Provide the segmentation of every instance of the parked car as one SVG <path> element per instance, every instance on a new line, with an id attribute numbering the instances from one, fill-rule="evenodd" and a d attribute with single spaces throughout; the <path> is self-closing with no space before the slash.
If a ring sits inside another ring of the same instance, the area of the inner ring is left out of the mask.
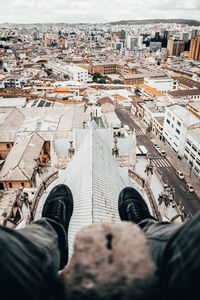
<path id="1" fill-rule="evenodd" d="M 154 146 L 156 150 L 160 149 L 160 147 L 156 144 L 154 144 Z"/>
<path id="2" fill-rule="evenodd" d="M 190 183 L 186 183 L 186 187 L 188 191 L 192 193 L 193 191 L 194 193 L 194 190 L 191 184 Z"/>
<path id="3" fill-rule="evenodd" d="M 182 172 L 178 170 L 177 169 L 176 174 L 179 178 L 179 179 L 183 180 L 184 178 L 184 176 Z"/>
<path id="4" fill-rule="evenodd" d="M 166 155 L 165 151 L 159 148 L 160 149 L 157 149 L 160 155 L 164 157 L 166 156 Z"/>

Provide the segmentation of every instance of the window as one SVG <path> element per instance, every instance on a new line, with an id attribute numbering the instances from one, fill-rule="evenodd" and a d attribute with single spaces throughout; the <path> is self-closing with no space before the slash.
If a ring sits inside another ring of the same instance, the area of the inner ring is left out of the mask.
<path id="1" fill-rule="evenodd" d="M 187 144 L 191 146 L 191 141 L 187 139 Z"/>
<path id="2" fill-rule="evenodd" d="M 184 156 L 187 161 L 188 159 L 188 157 L 185 153 Z"/>
<path id="3" fill-rule="evenodd" d="M 197 158 L 196 162 L 200 167 L 200 160 L 198 159 Z"/>
<path id="4" fill-rule="evenodd" d="M 199 169 L 195 166 L 194 170 L 195 170 L 196 173 L 199 173 Z"/>
<path id="5" fill-rule="evenodd" d="M 192 154 L 190 154 L 193 159 L 195 159 L 195 155 L 191 153 Z"/>
<path id="6" fill-rule="evenodd" d="M 167 123 L 170 124 L 170 122 L 167 118 Z"/>
<path id="7" fill-rule="evenodd" d="M 10 184 L 9 182 L 9 187 L 12 188 L 13 187 L 11 182 Z"/>
<path id="8" fill-rule="evenodd" d="M 21 186 L 24 187 L 24 183 L 22 181 Z"/>
<path id="9" fill-rule="evenodd" d="M 176 131 L 179 135 L 180 134 L 180 130 L 178 129 L 176 129 Z"/>
<path id="10" fill-rule="evenodd" d="M 192 144 L 192 148 L 196 153 L 197 151 L 197 147 L 193 145 Z"/>
<path id="11" fill-rule="evenodd" d="M 10 147 L 10 144 L 7 144 L 7 149 L 11 148 Z"/>
<path id="12" fill-rule="evenodd" d="M 178 120 L 177 123 L 180 127 L 181 125 L 181 124 Z"/>
<path id="13" fill-rule="evenodd" d="M 189 152 L 189 150 L 186 146 L 185 150 L 188 154 Z"/>

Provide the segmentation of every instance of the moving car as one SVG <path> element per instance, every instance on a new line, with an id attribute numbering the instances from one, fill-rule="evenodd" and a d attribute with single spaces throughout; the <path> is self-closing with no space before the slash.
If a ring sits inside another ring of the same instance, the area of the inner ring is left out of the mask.
<path id="1" fill-rule="evenodd" d="M 186 187 L 188 191 L 192 193 L 193 191 L 194 193 L 194 190 L 191 184 L 190 183 L 186 183 Z"/>
<path id="2" fill-rule="evenodd" d="M 176 172 L 177 177 L 179 177 L 179 179 L 183 180 L 184 178 L 184 176 L 182 172 L 178 170 Z"/>

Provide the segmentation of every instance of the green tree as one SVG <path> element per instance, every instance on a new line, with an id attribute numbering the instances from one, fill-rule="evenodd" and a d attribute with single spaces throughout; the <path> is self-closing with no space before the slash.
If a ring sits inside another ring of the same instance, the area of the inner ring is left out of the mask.
<path id="1" fill-rule="evenodd" d="M 93 74 L 93 81 L 96 82 L 100 79 L 102 78 L 102 74 L 98 72 L 97 72 Z"/>
<path id="2" fill-rule="evenodd" d="M 123 84 L 123 82 L 118 79 L 114 80 L 113 79 L 113 84 Z"/>
<path id="3" fill-rule="evenodd" d="M 45 68 L 45 72 L 46 72 L 48 77 L 53 74 L 53 70 L 50 68 L 46 69 Z"/>
<path id="4" fill-rule="evenodd" d="M 64 79 L 69 80 L 70 79 L 69 75 L 65 74 L 63 75 Z"/>

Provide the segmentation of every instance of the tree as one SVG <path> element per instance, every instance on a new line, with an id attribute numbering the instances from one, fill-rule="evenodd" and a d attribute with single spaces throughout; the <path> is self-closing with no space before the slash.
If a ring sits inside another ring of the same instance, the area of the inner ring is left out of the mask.
<path id="1" fill-rule="evenodd" d="M 65 74 L 63 75 L 64 79 L 69 80 L 70 79 L 69 75 Z"/>
<path id="2" fill-rule="evenodd" d="M 118 79 L 114 80 L 113 79 L 113 84 L 123 84 L 123 82 Z"/>
<path id="3" fill-rule="evenodd" d="M 48 77 L 53 74 L 53 70 L 50 68 L 46 69 L 45 68 L 45 72 L 46 72 Z"/>
<path id="4" fill-rule="evenodd" d="M 98 72 L 97 72 L 93 74 L 93 81 L 96 82 L 98 81 L 98 79 L 102 78 L 102 74 Z"/>
<path id="5" fill-rule="evenodd" d="M 103 78 L 102 78 L 98 80 L 98 83 L 105 84 L 106 82 L 107 81 Z"/>

